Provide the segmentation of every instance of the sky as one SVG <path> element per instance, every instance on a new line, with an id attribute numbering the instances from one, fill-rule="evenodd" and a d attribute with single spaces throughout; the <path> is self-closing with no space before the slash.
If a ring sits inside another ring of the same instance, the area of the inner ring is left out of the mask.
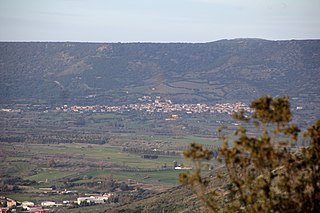
<path id="1" fill-rule="evenodd" d="M 245 38 L 259 38 L 273 40 L 302 39 L 320 39 L 320 0 L 0 0 L 0 41 L 70 41 L 93 42 L 208 42 L 222 39 Z"/>

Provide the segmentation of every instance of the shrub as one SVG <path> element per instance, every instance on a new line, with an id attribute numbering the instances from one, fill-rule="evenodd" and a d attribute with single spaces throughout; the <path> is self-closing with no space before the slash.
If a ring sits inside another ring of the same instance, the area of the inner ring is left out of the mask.
<path id="1" fill-rule="evenodd" d="M 233 146 L 229 147 L 229 139 L 225 136 L 221 136 L 224 142 L 219 153 L 220 161 L 224 163 L 226 170 L 226 176 L 229 182 L 219 192 L 217 188 L 207 187 L 210 179 L 202 177 L 203 161 L 212 159 L 212 152 L 198 144 L 193 144 L 184 152 L 184 156 L 194 162 L 195 168 L 193 172 L 180 174 L 180 182 L 190 187 L 206 205 L 210 211 L 219 212 L 320 212 L 320 119 L 302 135 L 310 142 L 308 146 L 298 148 L 294 146 L 299 137 L 300 131 L 296 125 L 291 123 L 291 116 L 289 100 L 286 96 L 275 99 L 265 96 L 252 102 L 251 107 L 253 112 L 247 116 L 242 110 L 233 117 L 242 123 L 235 132 L 237 139 L 233 142 Z M 258 132 L 258 136 L 249 136 L 244 125 L 249 126 L 249 124 L 254 125 Z"/>

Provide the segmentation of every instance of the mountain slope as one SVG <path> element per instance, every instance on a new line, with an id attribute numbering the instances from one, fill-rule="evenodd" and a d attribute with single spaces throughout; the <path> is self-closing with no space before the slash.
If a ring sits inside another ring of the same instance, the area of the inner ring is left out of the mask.
<path id="1" fill-rule="evenodd" d="M 142 95 L 160 95 L 170 98 L 176 102 L 214 102 L 224 100 L 250 100 L 265 94 L 298 96 L 302 95 L 318 99 L 320 72 L 320 40 L 288 41 L 271 41 L 256 39 L 237 39 L 233 40 L 223 40 L 215 42 L 195 44 L 185 43 L 48 43 L 16 43 L 4 42 L 0 43 L 0 103 L 40 102 L 51 103 L 106 104 L 116 104 L 132 102 Z"/>

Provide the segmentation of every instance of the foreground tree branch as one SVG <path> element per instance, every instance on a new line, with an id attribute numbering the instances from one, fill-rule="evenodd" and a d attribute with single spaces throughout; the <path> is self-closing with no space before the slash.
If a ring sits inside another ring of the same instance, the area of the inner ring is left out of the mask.
<path id="1" fill-rule="evenodd" d="M 219 188 L 209 187 L 210 178 L 204 178 L 201 172 L 205 161 L 212 159 L 212 152 L 198 144 L 193 144 L 184 152 L 184 156 L 194 163 L 194 172 L 180 174 L 180 182 L 190 187 L 212 212 L 320 212 L 320 119 L 302 135 L 309 143 L 307 147 L 298 148 L 294 146 L 299 137 L 300 130 L 296 125 L 291 123 L 292 116 L 288 97 L 282 97 L 275 99 L 265 96 L 252 102 L 251 106 L 253 112 L 247 115 L 242 111 L 234 115 L 235 119 L 243 124 L 239 127 L 235 133 L 236 139 L 231 147 L 227 136 L 220 136 L 224 142 L 220 149 L 219 158 L 224 163 L 227 173 L 222 177 L 230 182 Z M 260 134 L 257 136 L 249 136 L 244 124 L 254 126 Z"/>

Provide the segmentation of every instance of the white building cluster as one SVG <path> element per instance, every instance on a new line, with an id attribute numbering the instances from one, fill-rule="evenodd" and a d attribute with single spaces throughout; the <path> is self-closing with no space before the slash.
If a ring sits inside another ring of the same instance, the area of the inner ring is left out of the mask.
<path id="1" fill-rule="evenodd" d="M 0 212 L 9 212 L 9 209 L 16 210 L 17 207 L 22 207 L 25 211 L 30 212 L 37 212 L 39 213 L 52 212 L 50 209 L 54 207 L 61 207 L 71 205 L 71 206 L 75 204 L 75 205 L 90 204 L 90 205 L 95 204 L 103 204 L 107 202 L 113 195 L 112 193 L 107 193 L 109 194 L 95 195 L 88 195 L 84 197 L 79 197 L 74 201 L 66 200 L 61 203 L 57 203 L 53 201 L 43 201 L 39 204 L 35 204 L 34 202 L 28 201 L 19 202 L 13 199 L 1 196 L 0 199 L 0 204 L 4 203 L 4 201 L 7 205 L 7 207 L 1 207 L 0 205 Z"/>
<path id="2" fill-rule="evenodd" d="M 112 195 L 110 192 L 109 194 L 107 194 L 96 196 L 80 197 L 77 198 L 77 204 L 79 205 L 84 202 L 86 203 L 90 203 L 101 204 L 105 203 Z"/>
<path id="3" fill-rule="evenodd" d="M 251 112 L 251 109 L 245 104 L 241 102 L 210 105 L 200 103 L 194 104 L 173 104 L 171 100 L 162 100 L 160 96 L 156 96 L 156 97 L 153 101 L 150 96 L 144 96 L 138 100 L 143 103 L 139 103 L 117 106 L 108 106 L 104 105 L 88 106 L 71 106 L 65 105 L 61 107 L 56 107 L 56 111 L 73 112 L 77 112 L 81 113 L 86 112 L 119 112 L 140 111 L 144 111 L 152 113 L 155 112 L 171 113 L 172 112 L 183 112 L 187 114 L 198 113 L 203 113 L 207 112 L 212 113 L 223 113 L 232 114 L 241 110 Z"/>

